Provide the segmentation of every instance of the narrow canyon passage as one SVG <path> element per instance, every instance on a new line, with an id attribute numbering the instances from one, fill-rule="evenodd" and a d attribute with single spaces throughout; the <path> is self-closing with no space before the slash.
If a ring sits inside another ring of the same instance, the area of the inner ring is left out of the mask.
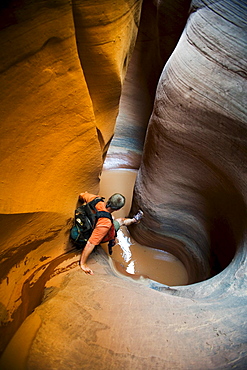
<path id="1" fill-rule="evenodd" d="M 246 22 L 247 6 L 243 0 L 182 0 L 123 0 L 85 1 L 75 0 L 41 1 L 5 1 L 1 6 L 0 102 L 1 116 L 1 231 L 0 266 L 1 370 L 76 370 L 80 369 L 127 370 L 135 369 L 200 370 L 247 369 L 247 314 L 246 155 L 247 122 L 246 107 Z M 80 253 L 73 248 L 69 240 L 69 232 L 79 193 L 86 190 L 106 196 L 116 190 L 126 192 L 128 202 L 123 215 L 133 214 L 140 208 L 145 212 L 142 222 L 120 232 L 111 257 L 106 253 L 106 246 L 98 248 L 90 255 L 89 263 L 95 274 L 90 276 L 84 274 L 78 264 Z"/>

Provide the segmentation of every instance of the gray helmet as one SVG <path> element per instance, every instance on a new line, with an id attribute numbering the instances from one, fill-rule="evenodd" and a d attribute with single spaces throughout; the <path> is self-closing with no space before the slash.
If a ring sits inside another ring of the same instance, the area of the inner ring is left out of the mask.
<path id="1" fill-rule="evenodd" d="M 122 194 L 116 193 L 109 198 L 106 204 L 106 207 L 114 210 L 118 210 L 124 206 L 125 202 L 125 198 Z"/>

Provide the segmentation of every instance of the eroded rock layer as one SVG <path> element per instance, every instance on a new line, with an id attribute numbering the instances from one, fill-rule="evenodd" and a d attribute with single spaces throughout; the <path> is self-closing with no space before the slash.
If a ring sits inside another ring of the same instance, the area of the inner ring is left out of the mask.
<path id="1" fill-rule="evenodd" d="M 160 75 L 165 64 L 174 49 L 186 23 L 190 1 L 184 0 L 151 2 L 153 1 L 144 0 L 142 6 L 140 25 L 134 51 L 130 61 L 123 87 L 120 102 L 119 112 L 116 123 L 116 129 L 104 163 L 106 169 L 119 167 L 124 168 L 133 168 L 138 169 L 140 165 L 144 140 L 149 119 L 152 112 L 156 88 Z"/>
<path id="2" fill-rule="evenodd" d="M 246 121 L 246 41 L 245 24 L 246 6 L 241 2 L 203 2 L 197 1 L 192 3 L 192 12 L 182 36 L 174 52 L 163 70 L 157 90 L 153 113 L 149 123 L 144 150 L 143 160 L 138 175 L 134 198 L 134 210 L 141 206 L 145 213 L 145 218 L 138 231 L 133 230 L 134 236 L 147 245 L 150 231 L 154 233 L 153 246 L 167 245 L 171 249 L 169 238 L 176 238 L 180 243 L 173 251 L 183 260 L 190 272 L 191 282 L 200 281 L 221 271 L 230 263 L 236 251 L 243 241 L 246 224 Z"/>
<path id="3" fill-rule="evenodd" d="M 1 55 L 2 170 L 1 263 L 1 352 L 22 321 L 28 316 L 7 347 L 0 364 L 1 368 L 45 369 L 57 367 L 61 369 L 89 367 L 105 369 L 120 368 L 213 369 L 246 368 L 246 248 L 244 232 L 246 197 L 246 106 L 245 4 L 240 1 L 193 1 L 189 21 L 177 46 L 164 69 L 159 82 L 134 196 L 133 211 L 140 207 L 145 211 L 144 220 L 136 228 L 135 238 L 148 245 L 163 248 L 176 255 L 184 262 L 192 282 L 201 280 L 224 269 L 221 273 L 206 281 L 184 287 L 169 287 L 147 280 L 145 285 L 115 277 L 104 254 L 94 254 L 89 261 L 95 272 L 95 277 L 84 275 L 78 267 L 78 255 L 69 253 L 68 231 L 78 192 L 84 190 L 97 191 L 102 162 L 113 133 L 122 84 L 135 40 L 142 1 L 61 1 L 11 1 L 2 8 Z M 129 72 L 119 117 L 122 128 L 125 118 L 132 130 L 126 141 L 117 136 L 119 148 L 129 149 L 129 158 L 136 152 L 134 168 L 140 164 L 141 141 L 145 136 L 137 130 L 145 128 L 151 111 L 157 79 L 156 69 L 162 68 L 180 34 L 173 36 L 172 23 L 180 30 L 186 16 L 188 1 L 145 1 L 143 8 L 152 31 L 147 39 L 151 46 L 147 47 L 144 36 L 149 27 L 143 27 Z M 46 285 L 44 302 L 28 317 L 40 300 Z M 136 112 L 133 96 L 140 98 Z M 141 112 L 142 102 L 146 104 Z"/>
<path id="4" fill-rule="evenodd" d="M 7 1 L 1 4 L 0 24 L 1 28 L 0 57 L 1 166 L 0 198 L 1 202 L 1 264 L 0 268 L 1 290 L 1 318 L 3 323 L 0 350 L 2 350 L 17 327 L 30 311 L 39 303 L 45 281 L 45 272 L 48 266 L 71 249 L 68 239 L 68 233 L 79 193 L 87 190 L 97 193 L 99 184 L 99 178 L 107 146 L 113 134 L 122 84 L 136 37 L 140 15 L 141 1 L 119 1 L 113 7 L 111 1 L 104 1 L 96 4 L 92 1 L 26 1 Z M 24 289 L 29 283 L 34 284 L 40 278 L 40 284 L 34 300 Z"/>

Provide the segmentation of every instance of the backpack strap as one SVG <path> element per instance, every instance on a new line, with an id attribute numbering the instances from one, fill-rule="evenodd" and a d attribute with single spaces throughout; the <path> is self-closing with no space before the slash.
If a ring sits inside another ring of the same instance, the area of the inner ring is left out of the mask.
<path id="1" fill-rule="evenodd" d="M 116 236 L 116 231 L 114 226 L 113 221 L 112 215 L 108 212 L 104 211 L 97 211 L 96 213 L 96 217 L 97 219 L 102 218 L 106 218 L 110 219 L 112 224 L 110 229 L 114 235 L 114 238 L 110 240 L 106 240 L 108 241 L 108 251 L 111 256 L 112 252 L 112 247 L 113 247 L 115 243 L 114 244 L 114 239 Z"/>
<path id="2" fill-rule="evenodd" d="M 95 205 L 101 201 L 104 201 L 105 198 L 103 197 L 98 197 L 87 203 L 90 207 L 90 208 L 94 207 L 93 208 L 96 212 L 96 217 L 97 219 L 102 218 L 106 218 L 110 219 L 113 224 L 113 220 L 112 217 L 110 213 L 106 211 L 98 211 L 95 207 Z"/>
<path id="3" fill-rule="evenodd" d="M 96 198 L 91 201 L 87 203 L 85 203 L 81 206 L 78 207 L 75 211 L 75 217 L 76 215 L 78 210 L 83 209 L 85 209 L 85 207 L 89 207 L 90 209 L 95 211 L 96 214 L 98 212 L 96 208 L 95 209 L 95 205 L 101 201 L 104 201 L 105 198 L 101 197 L 101 198 L 98 197 Z"/>
<path id="4" fill-rule="evenodd" d="M 87 203 L 90 207 L 95 209 L 95 211 L 97 211 L 95 208 L 95 205 L 101 201 L 104 201 L 105 198 L 103 197 L 98 197 L 96 198 L 91 201 Z"/>
<path id="5" fill-rule="evenodd" d="M 100 218 L 106 218 L 110 219 L 112 224 L 111 229 L 113 229 L 114 235 L 115 237 L 116 235 L 115 227 L 114 227 L 112 215 L 109 212 L 105 211 L 98 211 L 95 206 L 98 202 L 103 201 L 104 201 L 105 198 L 101 197 L 102 198 L 96 198 L 93 200 L 87 203 L 90 207 L 92 210 L 93 208 L 95 212 L 96 210 L 96 220 L 98 220 Z M 110 256 L 112 253 L 112 248 L 114 244 L 113 241 L 115 239 L 111 240 L 110 240 L 108 244 L 108 249 Z"/>
<path id="6" fill-rule="evenodd" d="M 110 213 L 105 211 L 97 211 L 96 213 L 96 217 L 97 219 L 102 218 L 107 218 L 111 220 L 112 223 L 113 221 L 112 217 Z"/>

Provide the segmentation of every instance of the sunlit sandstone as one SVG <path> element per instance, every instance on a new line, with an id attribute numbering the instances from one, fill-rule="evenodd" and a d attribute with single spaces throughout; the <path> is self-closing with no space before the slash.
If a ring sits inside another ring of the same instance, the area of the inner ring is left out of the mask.
<path id="1" fill-rule="evenodd" d="M 144 148 L 144 154 L 134 195 L 133 212 L 141 206 L 145 212 L 145 218 L 132 235 L 148 244 L 149 236 L 159 248 L 166 242 L 185 264 L 192 282 L 208 278 L 212 267 L 223 271 L 211 279 L 184 287 L 171 288 L 149 281 L 146 286 L 114 276 L 105 255 L 100 253 L 93 255 L 90 262 L 95 272 L 93 279 L 81 273 L 78 267 L 78 256 L 64 253 L 72 249 L 68 241 L 68 232 L 78 193 L 82 188 L 97 191 L 102 162 L 114 129 L 122 83 L 126 70 L 126 50 L 133 51 L 141 2 L 104 2 L 105 8 L 90 1 L 70 5 L 65 1 L 53 3 L 46 1 L 39 5 L 30 3 L 15 9 L 15 20 L 1 31 L 2 68 L 1 83 L 2 120 L 1 139 L 3 176 L 2 180 L 1 255 L 1 318 L 4 324 L 1 329 L 2 350 L 25 317 L 30 315 L 8 346 L 1 363 L 8 368 L 48 369 L 59 365 L 59 369 L 87 367 L 96 368 L 118 368 L 217 369 L 233 367 L 240 369 L 246 368 L 246 250 L 244 230 L 246 197 L 245 158 L 246 144 L 246 80 L 244 18 L 247 10 L 242 2 L 223 1 L 218 3 L 194 1 L 186 28 L 160 79 Z M 164 15 L 165 1 L 155 1 L 155 5 Z M 40 302 L 45 284 L 45 301 L 31 314 L 33 308 Z M 124 108 L 133 99 L 127 88 Z M 147 126 L 148 112 L 137 124 Z M 88 32 L 81 25 L 81 20 L 90 26 Z M 109 25 L 113 19 L 119 24 L 116 28 Z M 111 6 L 116 4 L 118 8 L 112 13 Z M 138 115 L 130 116 L 131 124 Z M 104 46 L 104 52 L 100 56 L 100 48 Z M 140 160 L 138 152 L 135 167 Z"/>
<path id="2" fill-rule="evenodd" d="M 1 339 L 1 351 L 20 323 L 32 310 L 40 300 L 50 265 L 59 263 L 59 258 L 72 249 L 67 238 L 79 192 L 87 190 L 94 192 L 98 192 L 99 178 L 105 154 L 114 130 L 122 84 L 137 34 L 141 5 L 141 1 L 118 1 L 117 5 L 111 6 L 111 0 L 95 6 L 95 2 L 70 2 L 62 0 L 56 2 L 46 1 L 40 2 L 32 1 L 3 5 L 1 13 L 0 98 L 1 124 L 0 134 L 1 142 L 1 181 L 0 186 L 1 208 L 1 315 L 3 323 Z M 32 294 L 25 288 L 30 285 L 37 285 Z"/>

